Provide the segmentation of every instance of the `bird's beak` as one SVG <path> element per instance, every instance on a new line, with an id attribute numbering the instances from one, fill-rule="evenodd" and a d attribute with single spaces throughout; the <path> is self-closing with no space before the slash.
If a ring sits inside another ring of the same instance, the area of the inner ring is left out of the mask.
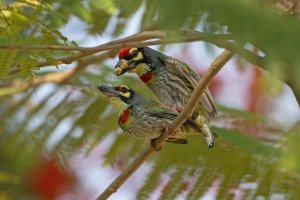
<path id="1" fill-rule="evenodd" d="M 134 68 L 135 67 L 134 65 L 134 61 L 122 59 L 120 59 L 116 65 L 113 73 L 117 76 L 121 75 Z"/>
<path id="2" fill-rule="evenodd" d="M 103 85 L 96 87 L 106 96 L 110 98 L 111 97 L 118 97 L 119 93 L 117 92 L 111 87 Z"/>
<path id="3" fill-rule="evenodd" d="M 128 107 L 128 106 L 125 102 L 120 99 L 119 94 L 116 90 L 112 87 L 102 85 L 97 87 L 104 95 L 108 97 L 111 104 L 121 113 L 124 109 Z"/>

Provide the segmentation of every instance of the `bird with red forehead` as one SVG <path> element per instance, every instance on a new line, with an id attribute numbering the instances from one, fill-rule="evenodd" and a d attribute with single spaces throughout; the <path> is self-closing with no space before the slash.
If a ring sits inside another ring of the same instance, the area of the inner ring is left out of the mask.
<path id="1" fill-rule="evenodd" d="M 119 61 L 115 67 L 114 74 L 118 76 L 127 72 L 137 74 L 142 81 L 151 89 L 161 102 L 170 107 L 176 108 L 176 110 L 180 112 L 186 104 L 200 79 L 199 75 L 194 72 L 187 64 L 169 56 L 163 54 L 148 47 L 142 47 L 138 48 L 122 48 L 118 55 Z M 201 97 L 193 114 L 193 117 L 202 128 L 205 133 L 208 147 L 213 147 L 215 138 L 208 125 L 209 121 L 216 116 L 217 112 L 212 96 L 207 88 Z"/>
<path id="2" fill-rule="evenodd" d="M 118 55 L 119 59 L 123 59 L 130 55 L 130 48 L 122 48 L 119 53 Z"/>

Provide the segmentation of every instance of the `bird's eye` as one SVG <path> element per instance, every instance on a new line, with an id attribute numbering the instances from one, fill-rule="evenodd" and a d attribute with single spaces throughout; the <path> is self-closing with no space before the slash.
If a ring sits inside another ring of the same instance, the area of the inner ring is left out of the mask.
<path id="1" fill-rule="evenodd" d="M 121 87 L 120 90 L 121 93 L 127 93 L 128 91 L 128 89 L 124 87 Z"/>
<path id="2" fill-rule="evenodd" d="M 126 89 L 124 88 L 122 88 L 121 91 L 122 93 L 126 93 Z"/>
<path id="3" fill-rule="evenodd" d="M 138 55 L 138 51 L 136 50 L 135 50 L 131 52 L 131 56 L 134 57 L 136 57 Z"/>

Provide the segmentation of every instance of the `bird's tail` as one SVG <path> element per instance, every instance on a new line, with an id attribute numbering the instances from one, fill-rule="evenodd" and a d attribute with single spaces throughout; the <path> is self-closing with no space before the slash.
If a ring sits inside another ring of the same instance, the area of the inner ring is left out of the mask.
<path id="1" fill-rule="evenodd" d="M 218 136 L 217 134 L 212 132 L 206 123 L 204 125 L 203 123 L 202 130 L 202 131 L 205 136 L 205 137 L 207 144 L 208 148 L 212 148 L 214 145 L 215 144 L 215 140 Z"/>
<path id="2" fill-rule="evenodd" d="M 206 123 L 204 123 L 202 127 L 202 132 L 206 135 L 206 139 L 208 146 L 208 148 L 212 148 L 214 145 L 215 138 L 217 137 L 217 134 L 213 133 L 210 129 Z"/>
<path id="3" fill-rule="evenodd" d="M 207 123 L 205 118 L 200 116 L 200 117 L 197 118 L 196 121 L 192 119 L 187 119 L 187 120 L 184 124 L 188 125 L 195 131 L 199 133 L 202 133 L 205 137 L 207 142 L 208 148 L 212 148 L 214 145 L 215 138 L 217 137 L 217 134 L 213 133 L 210 129 Z"/>
<path id="4" fill-rule="evenodd" d="M 198 115 L 196 117 L 192 117 L 195 118 L 196 123 L 201 127 L 201 133 L 203 133 L 203 134 L 206 138 L 207 143 L 208 147 L 208 148 L 212 148 L 214 145 L 215 138 L 217 137 L 217 134 L 213 133 L 210 129 L 208 125 L 208 121 L 207 118 L 201 115 L 200 116 L 197 112 Z"/>

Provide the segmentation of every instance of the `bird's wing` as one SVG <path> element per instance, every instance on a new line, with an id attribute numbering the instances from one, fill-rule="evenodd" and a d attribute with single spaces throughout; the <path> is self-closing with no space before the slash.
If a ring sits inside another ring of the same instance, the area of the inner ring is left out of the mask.
<path id="1" fill-rule="evenodd" d="M 148 107 L 145 112 L 146 115 L 157 117 L 157 118 L 168 119 L 172 121 L 177 117 L 178 113 L 170 108 L 166 107 L 167 106 L 159 105 L 161 106 L 152 107 Z M 199 124 L 194 121 L 193 119 L 189 118 L 184 122 L 184 125 L 189 127 L 195 130 L 196 132 L 203 133 L 202 129 Z"/>
<path id="2" fill-rule="evenodd" d="M 145 109 L 145 114 L 156 117 L 161 118 L 169 119 L 170 120 L 174 120 L 178 114 L 178 113 L 170 108 L 159 103 L 154 101 L 151 103 L 148 102 L 147 106 L 143 109 Z"/>
<path id="3" fill-rule="evenodd" d="M 176 59 L 168 57 L 167 57 L 162 61 L 166 64 L 165 65 L 169 70 L 174 71 L 180 76 L 188 81 L 192 86 L 195 89 L 200 79 L 200 77 L 186 64 Z M 216 116 L 217 112 L 212 96 L 208 88 L 206 88 L 200 99 L 201 104 L 204 108 L 209 118 L 213 118 Z"/>

